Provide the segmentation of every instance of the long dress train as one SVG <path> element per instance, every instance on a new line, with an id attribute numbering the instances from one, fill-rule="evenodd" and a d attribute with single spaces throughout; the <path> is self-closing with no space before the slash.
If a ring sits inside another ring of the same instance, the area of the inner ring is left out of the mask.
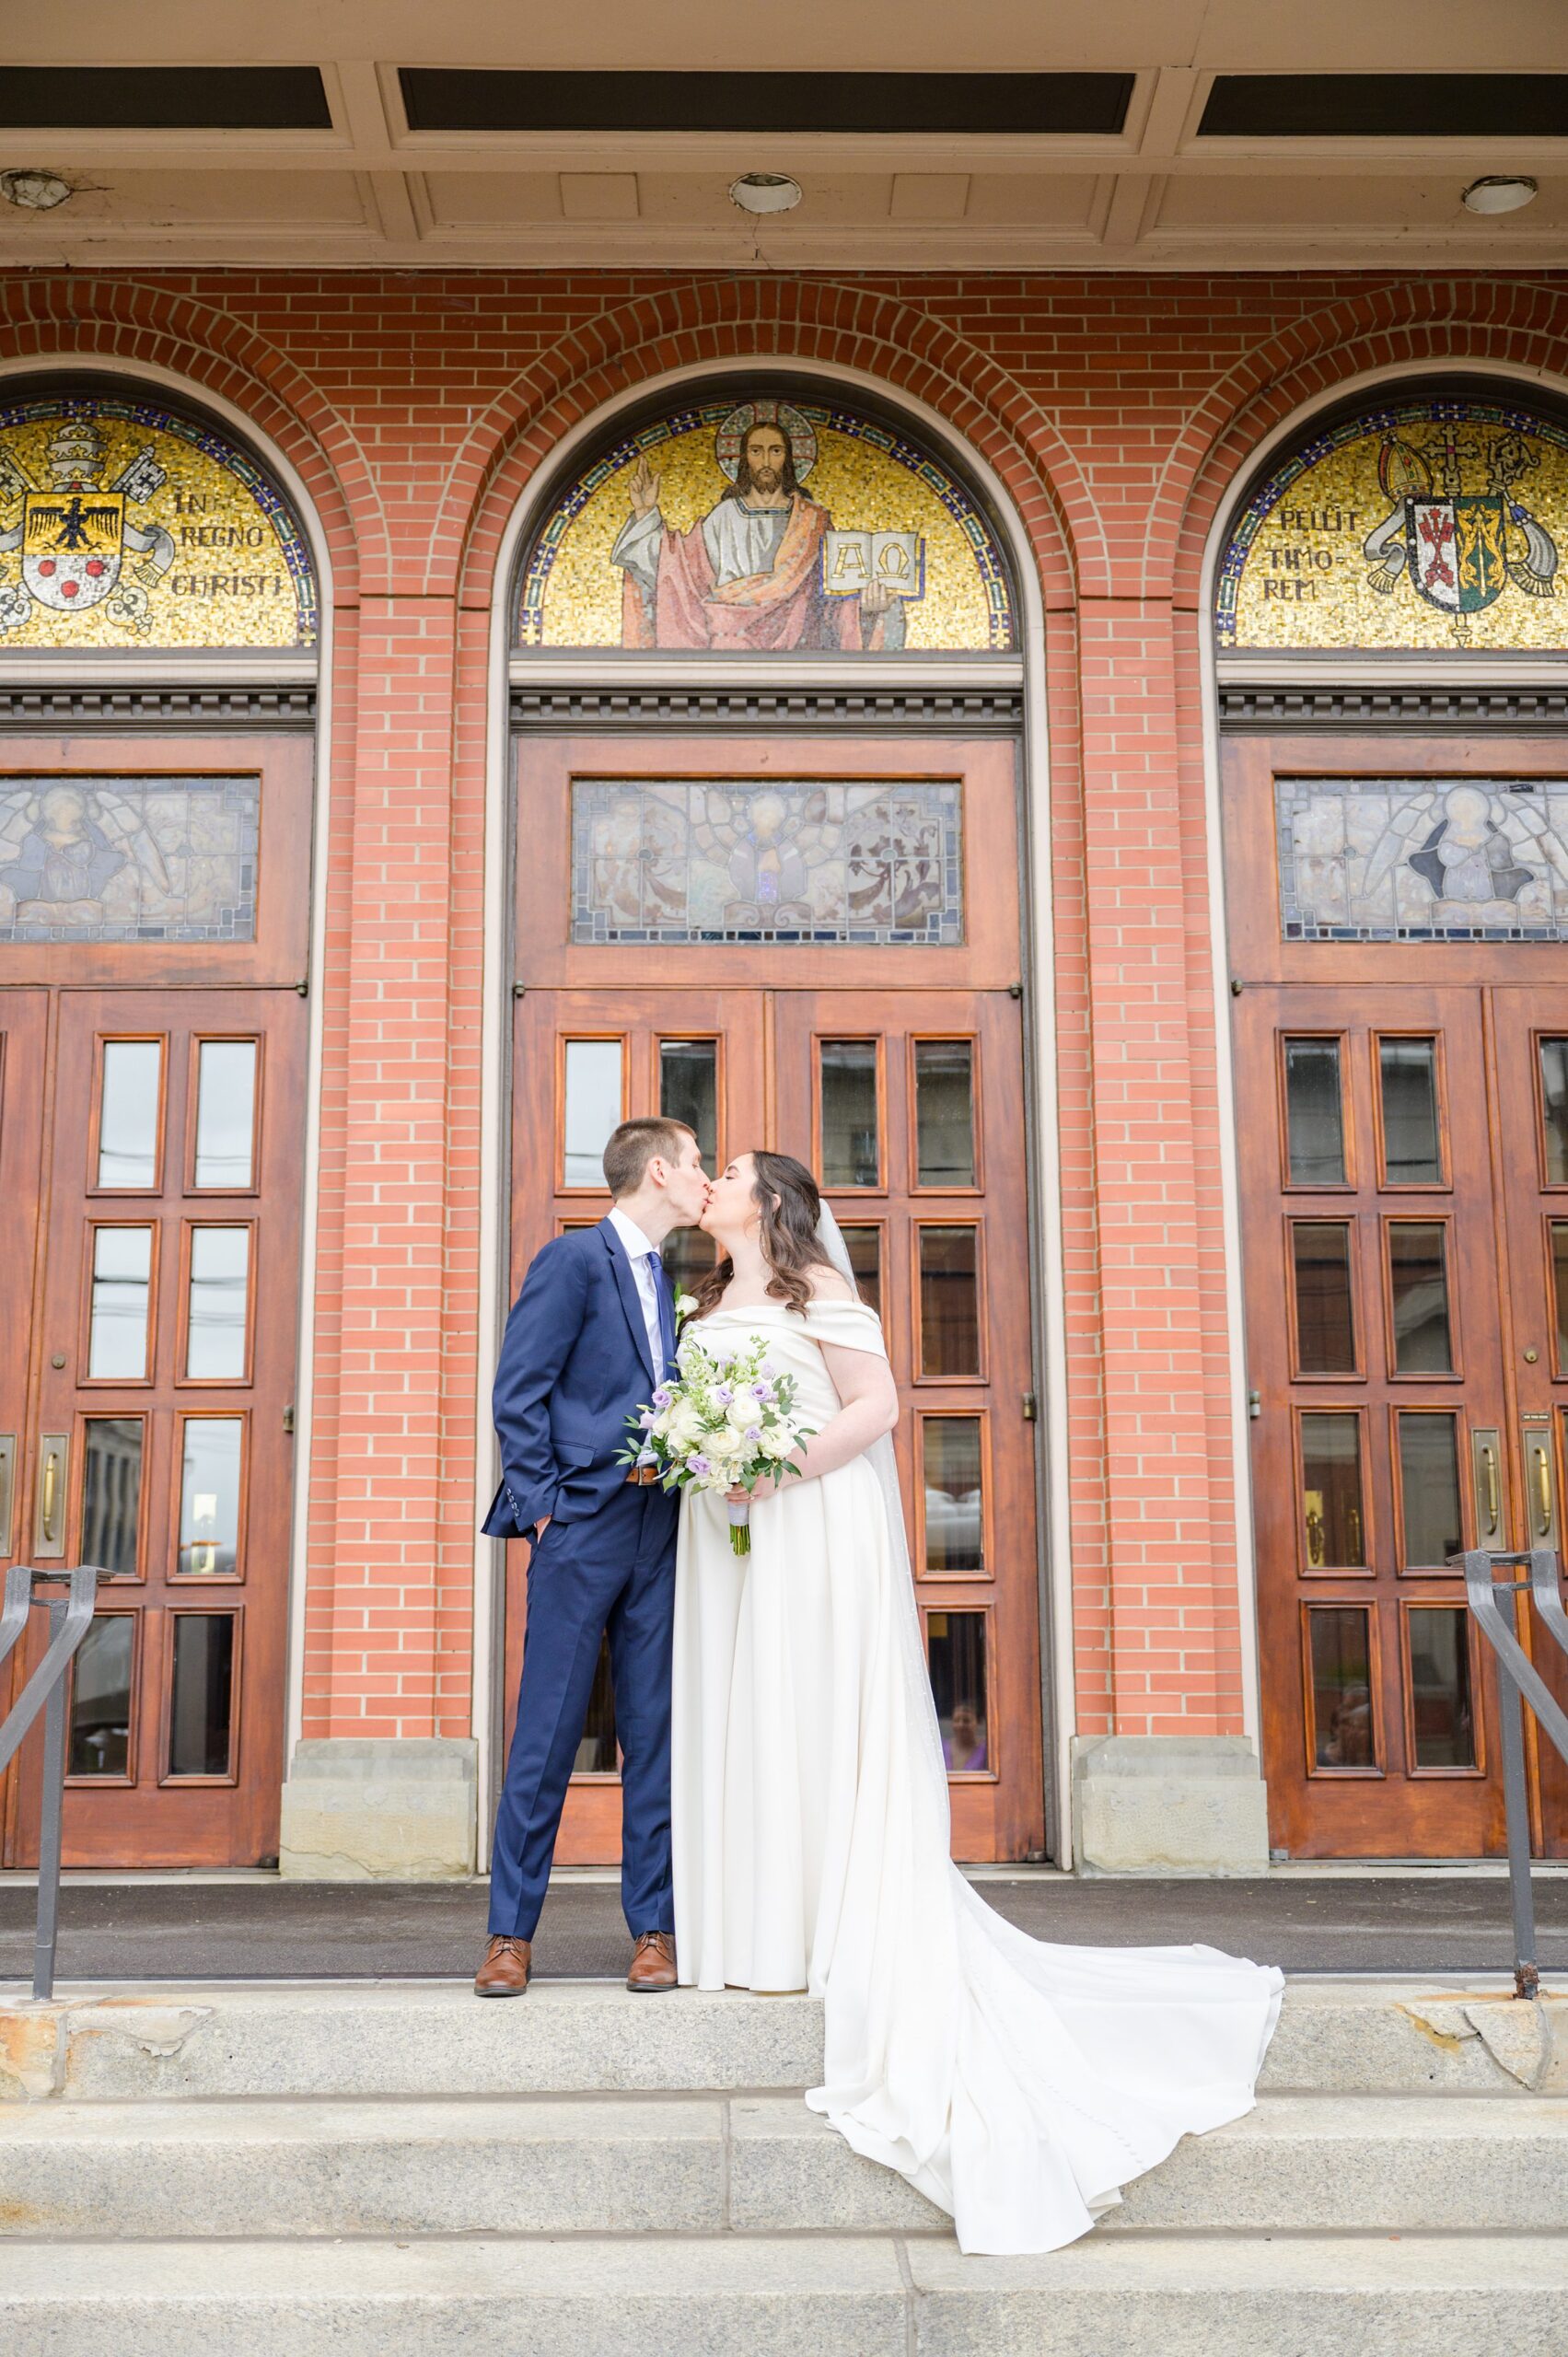
<path id="1" fill-rule="evenodd" d="M 827 2026 L 824 2084 L 806 2097 L 862 2154 L 897 2171 L 951 2215 L 966 2252 L 1048 2251 L 1078 2237 L 1180 2139 L 1245 2114 L 1281 2003 L 1282 1975 L 1202 1945 L 1123 1950 L 1035 1942 L 987 1907 L 950 1862 L 947 1775 L 890 1480 L 865 1457 L 754 1506 L 750 1555 L 733 1556 L 723 1502 L 690 1493 L 683 1504 L 678 1567 L 672 1789 L 677 1946 L 683 1982 L 820 1994 Z M 804 1317 L 774 1303 L 711 1312 L 700 1328 L 705 1347 L 726 1356 L 765 1334 L 772 1365 L 796 1376 L 802 1420 L 819 1428 L 840 1405 L 818 1344 L 884 1353 L 877 1318 L 859 1303 L 818 1299 Z"/>

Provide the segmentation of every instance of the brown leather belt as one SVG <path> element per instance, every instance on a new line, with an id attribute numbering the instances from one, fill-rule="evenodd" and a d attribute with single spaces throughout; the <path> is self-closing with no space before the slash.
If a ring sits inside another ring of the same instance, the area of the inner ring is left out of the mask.
<path id="1" fill-rule="evenodd" d="M 627 1480 L 630 1485 L 640 1486 L 651 1486 L 660 1480 L 659 1467 L 651 1464 L 633 1466 L 628 1473 Z"/>

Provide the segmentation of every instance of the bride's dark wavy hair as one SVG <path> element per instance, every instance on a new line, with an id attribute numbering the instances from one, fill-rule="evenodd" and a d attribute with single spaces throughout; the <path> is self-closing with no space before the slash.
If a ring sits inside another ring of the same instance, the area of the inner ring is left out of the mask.
<path id="1" fill-rule="evenodd" d="M 821 1214 L 820 1194 L 809 1169 L 793 1156 L 760 1150 L 753 1152 L 754 1198 L 761 1210 L 760 1243 L 770 1271 L 766 1292 L 803 1315 L 814 1295 L 804 1272 L 811 1268 L 833 1266 L 816 1234 Z M 715 1308 L 733 1274 L 733 1261 L 726 1255 L 697 1286 L 698 1318 Z"/>

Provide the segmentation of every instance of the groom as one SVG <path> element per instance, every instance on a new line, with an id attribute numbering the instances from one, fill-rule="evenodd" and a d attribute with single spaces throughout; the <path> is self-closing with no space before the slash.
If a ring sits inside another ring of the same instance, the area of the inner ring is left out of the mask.
<path id="1" fill-rule="evenodd" d="M 699 1221 L 708 1195 L 698 1141 L 684 1124 L 658 1118 L 626 1120 L 611 1134 L 602 1160 L 613 1207 L 598 1226 L 563 1234 L 535 1256 L 505 1329 L 493 1396 L 503 1479 L 483 1527 L 489 1536 L 530 1538 L 526 1637 L 516 1726 L 494 1830 L 488 1951 L 473 1985 L 481 1997 L 512 1997 L 525 1991 L 558 1828 L 605 1634 L 610 1647 L 617 1736 L 623 1755 L 622 1905 L 634 1945 L 628 1986 L 636 1992 L 676 1986 L 670 1841 L 670 1700 L 678 1499 L 660 1489 L 651 1457 L 629 1469 L 614 1460 L 628 1443 L 627 1419 L 646 1404 L 674 1362 L 674 1303 L 658 1248 L 670 1232 Z"/>

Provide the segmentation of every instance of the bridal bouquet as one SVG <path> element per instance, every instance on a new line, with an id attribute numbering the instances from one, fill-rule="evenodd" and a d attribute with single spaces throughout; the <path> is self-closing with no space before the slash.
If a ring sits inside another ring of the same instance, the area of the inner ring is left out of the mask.
<path id="1" fill-rule="evenodd" d="M 737 1487 L 751 1492 L 760 1480 L 799 1471 L 787 1461 L 796 1446 L 813 1434 L 794 1418 L 795 1377 L 771 1369 L 763 1339 L 727 1361 L 717 1359 L 689 1335 L 682 1341 L 679 1377 L 657 1387 L 648 1407 L 627 1420 L 635 1437 L 617 1460 L 631 1466 L 651 1449 L 667 1490 L 692 1489 L 723 1494 Z M 749 1499 L 729 1504 L 730 1544 L 738 1557 L 749 1553 Z"/>

